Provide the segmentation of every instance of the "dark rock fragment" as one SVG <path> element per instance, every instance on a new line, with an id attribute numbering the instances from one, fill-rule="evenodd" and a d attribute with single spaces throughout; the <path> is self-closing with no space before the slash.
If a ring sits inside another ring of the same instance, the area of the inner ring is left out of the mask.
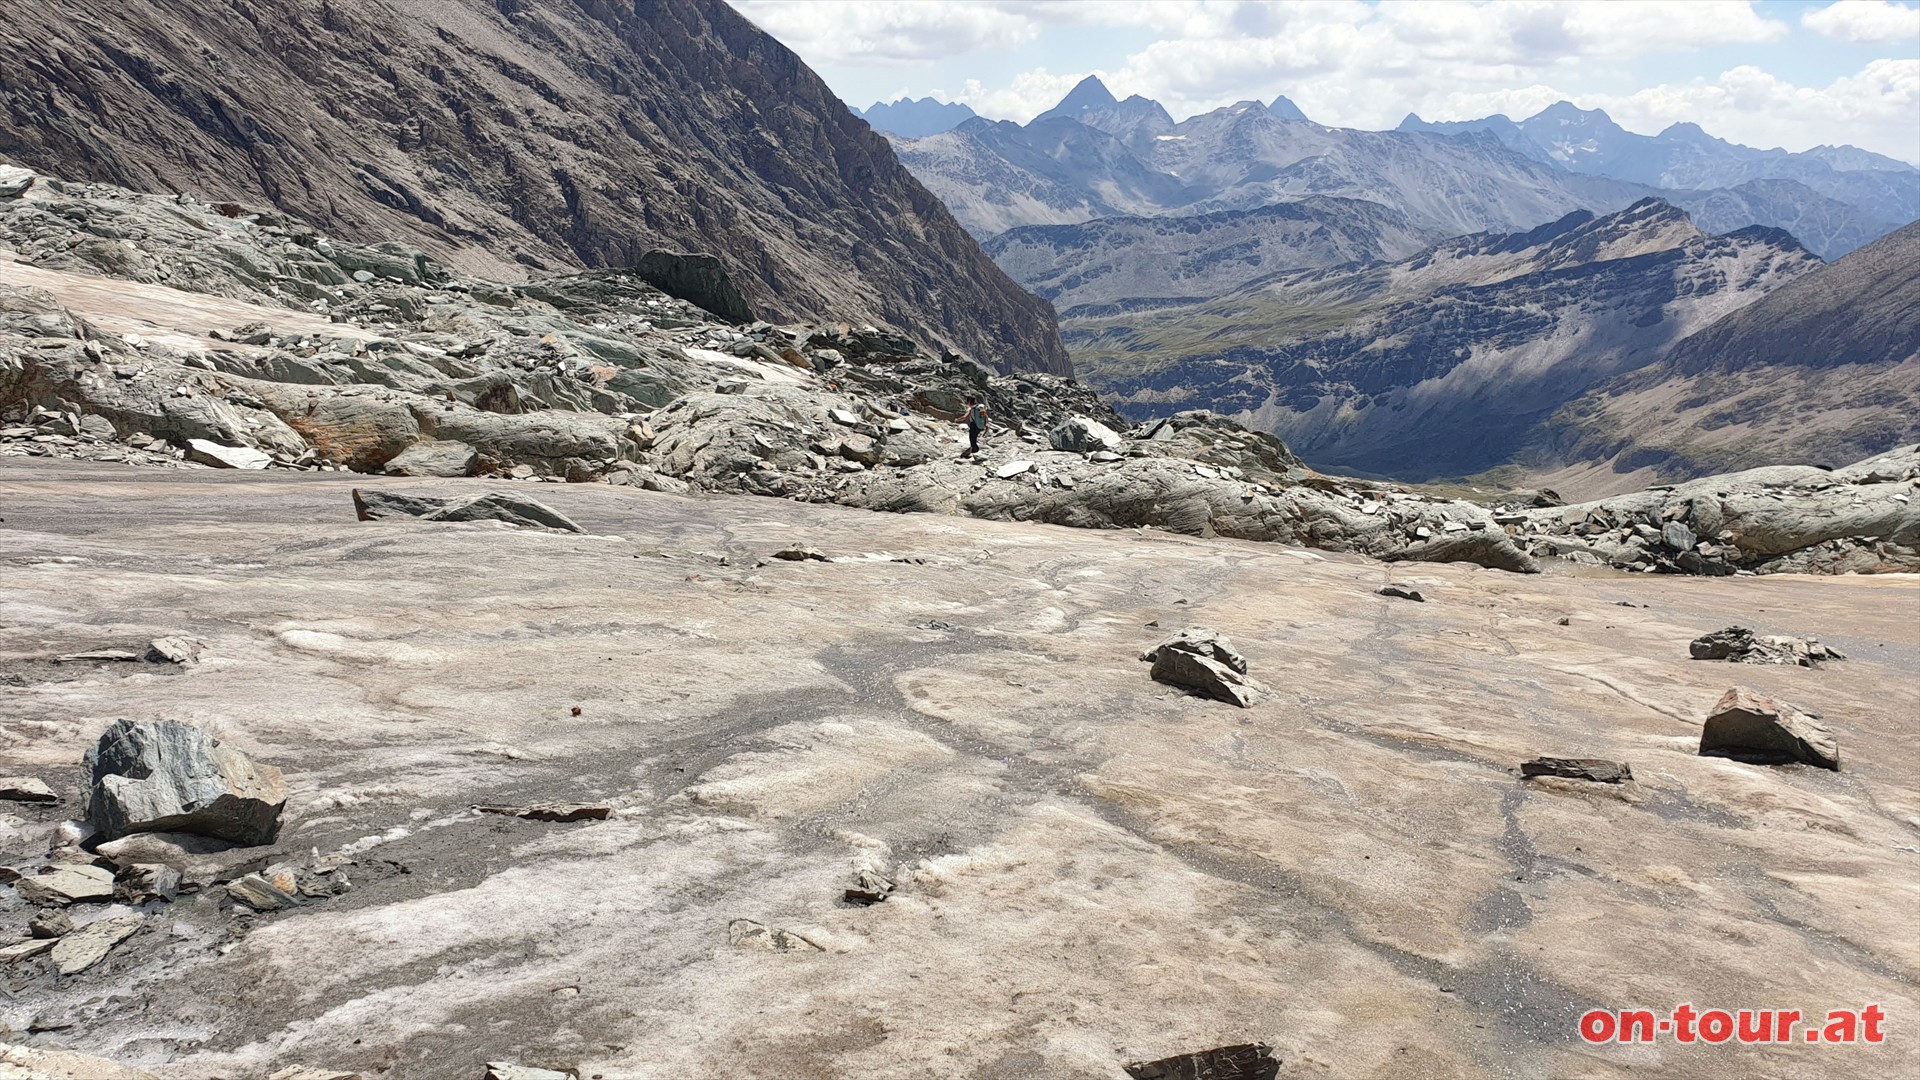
<path id="1" fill-rule="evenodd" d="M 1227 1046 L 1168 1057 L 1149 1062 L 1135 1062 L 1124 1065 L 1125 1072 L 1134 1080 L 1273 1080 L 1277 1075 L 1281 1062 L 1272 1056 L 1271 1046 L 1254 1043 Z"/>
<path id="2" fill-rule="evenodd" d="M 1377 594 L 1386 597 L 1403 599 L 1418 602 L 1425 602 L 1425 598 L 1419 591 L 1395 585 L 1389 585 L 1377 590 Z"/>
<path id="3" fill-rule="evenodd" d="M 1541 757 L 1522 763 L 1521 768 L 1522 775 L 1526 777 L 1543 776 L 1556 776 L 1605 783 L 1619 783 L 1633 779 L 1631 769 L 1627 763 L 1610 761 L 1602 759 L 1574 759 L 1547 757 Z"/>

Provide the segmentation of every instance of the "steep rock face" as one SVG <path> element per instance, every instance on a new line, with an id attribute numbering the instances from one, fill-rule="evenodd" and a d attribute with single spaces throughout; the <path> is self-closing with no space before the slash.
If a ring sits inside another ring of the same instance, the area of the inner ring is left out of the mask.
<path id="1" fill-rule="evenodd" d="M 1723 237 L 1704 237 L 1675 207 L 1649 200 L 1607 218 L 1581 212 L 1527 234 L 1461 237 L 1392 265 L 1339 267 L 1282 274 L 1208 304 L 1071 320 L 1067 330 L 1088 380 L 1113 395 L 1122 411 L 1137 416 L 1196 406 L 1241 416 L 1280 435 L 1310 463 L 1418 480 L 1474 472 L 1507 462 L 1539 420 L 1613 376 L 1651 364 L 1689 333 L 1822 265 L 1783 232 L 1753 228 Z"/>
<path id="2" fill-rule="evenodd" d="M 509 279 L 531 270 L 630 265 L 654 248 L 712 253 L 725 265 L 756 315 L 777 320 L 831 316 L 885 322 L 1004 369 L 1069 370 L 1048 306 L 1008 281 L 876 136 L 793 54 L 717 0 L 661 0 L 638 6 L 586 0 L 459 0 L 427 6 L 388 0 L 240 0 L 216 10 L 189 0 L 61 0 L 12 10 L 0 38 L 0 155 L 43 171 L 152 191 L 182 191 L 273 206 L 335 234 L 368 241 L 402 237 L 469 271 Z"/>
<path id="3" fill-rule="evenodd" d="M 1172 300 L 1201 303 L 1278 271 L 1403 259 L 1439 238 L 1430 230 L 1415 228 L 1397 211 L 1363 200 L 1315 196 L 1295 203 L 1182 217 L 1112 217 L 1077 225 L 1026 226 L 992 237 L 982 246 L 1010 275 L 1070 315 L 1132 310 Z"/>
<path id="4" fill-rule="evenodd" d="M 1920 223 L 1912 224 L 1795 281 L 1684 339 L 1660 362 L 1606 384 L 1557 413 L 1541 436 L 1536 455 L 1546 464 L 1607 460 L 1621 473 L 1649 467 L 1670 480 L 1768 464 L 1835 465 L 1920 440 Z"/>

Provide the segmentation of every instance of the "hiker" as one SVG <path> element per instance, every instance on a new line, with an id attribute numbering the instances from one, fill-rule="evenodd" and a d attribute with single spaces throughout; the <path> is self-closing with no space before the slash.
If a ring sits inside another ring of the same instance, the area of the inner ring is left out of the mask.
<path id="1" fill-rule="evenodd" d="M 988 410 L 974 394 L 966 396 L 967 410 L 964 418 L 968 429 L 970 446 L 960 456 L 964 458 L 977 454 L 981 449 L 981 442 L 986 432 L 988 424 Z"/>

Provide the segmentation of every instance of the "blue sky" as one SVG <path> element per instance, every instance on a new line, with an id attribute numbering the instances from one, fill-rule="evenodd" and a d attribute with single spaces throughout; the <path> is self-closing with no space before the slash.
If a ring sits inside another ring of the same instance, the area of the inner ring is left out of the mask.
<path id="1" fill-rule="evenodd" d="M 1822 143 L 1848 143 L 1920 163 L 1920 5 L 1911 0 L 1683 0 L 1417 0 L 797 0 L 733 0 L 735 6 L 800 54 L 846 101 L 861 106 L 903 95 L 964 101 L 987 116 L 1025 121 L 1051 105 L 1079 78 L 1098 73 L 1116 94 L 1139 93 L 1162 101 L 1177 118 L 1243 100 L 1285 94 L 1321 123 L 1366 128 L 1391 127 L 1410 110 L 1432 120 L 1472 118 L 1497 111 L 1523 117 L 1561 98 L 1604 110 L 1629 129 L 1650 132 L 1687 120 L 1740 143 L 1800 150 Z"/>

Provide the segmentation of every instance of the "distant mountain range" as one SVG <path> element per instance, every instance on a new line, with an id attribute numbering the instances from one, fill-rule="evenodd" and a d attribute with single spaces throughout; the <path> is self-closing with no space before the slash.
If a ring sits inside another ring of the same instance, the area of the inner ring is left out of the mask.
<path id="1" fill-rule="evenodd" d="M 1318 195 L 1368 199 L 1404 214 L 1411 225 L 1448 234 L 1528 229 L 1580 208 L 1606 214 L 1653 195 L 1689 210 L 1704 229 L 1717 233 L 1758 225 L 1786 229 L 1822 258 L 1835 258 L 1920 216 L 1920 169 L 1853 147 L 1823 147 L 1801 154 L 1736 146 L 1683 124 L 1651 137 L 1625 131 L 1600 112 L 1559 104 L 1521 122 L 1497 116 L 1477 121 L 1431 125 L 1412 115 L 1394 132 L 1370 132 L 1316 125 L 1283 96 L 1270 103 L 1246 101 L 1176 123 L 1160 104 L 1140 96 L 1118 100 L 1092 76 L 1026 125 L 975 117 L 934 135 L 893 140 L 905 165 L 945 202 L 964 226 L 982 239 L 1019 226 L 1073 224 L 1111 216 L 1169 216 L 1251 208 Z"/>
<path id="2" fill-rule="evenodd" d="M 931 97 L 912 99 L 903 97 L 890 102 L 878 102 L 864 110 L 851 106 L 851 111 L 857 116 L 868 121 L 873 128 L 884 133 L 912 138 L 930 135 L 949 130 L 976 115 L 972 109 L 961 103 L 943 103 Z"/>
<path id="3" fill-rule="evenodd" d="M 1755 227 L 1709 238 L 1671 204 L 1649 199 L 1606 217 L 1580 210 L 1525 234 L 1486 233 L 1449 239 L 1402 260 L 1281 272 L 1208 302 L 1136 312 L 1082 309 L 1061 323 L 1081 376 L 1111 395 L 1123 412 L 1144 417 L 1193 407 L 1237 414 L 1280 436 L 1313 465 L 1419 480 L 1472 474 L 1510 462 L 1554 411 L 1618 375 L 1655 363 L 1685 337 L 1823 265 L 1783 231 Z"/>

